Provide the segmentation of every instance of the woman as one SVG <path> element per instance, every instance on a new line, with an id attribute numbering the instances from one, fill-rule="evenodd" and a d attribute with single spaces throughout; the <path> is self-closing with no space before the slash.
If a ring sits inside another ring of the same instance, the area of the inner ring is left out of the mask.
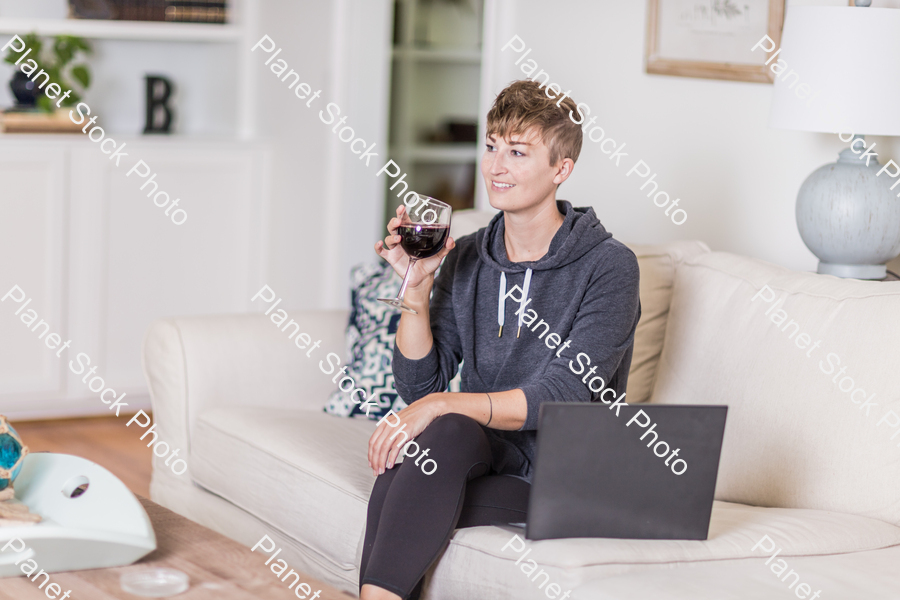
<path id="1" fill-rule="evenodd" d="M 545 402 L 595 402 L 603 385 L 621 397 L 625 392 L 636 326 L 640 316 L 638 263 L 633 253 L 604 230 L 591 208 L 574 208 L 569 202 L 556 200 L 557 187 L 571 175 L 582 145 L 582 130 L 574 121 L 576 103 L 566 96 L 559 100 L 533 81 L 516 81 L 499 94 L 487 117 L 487 140 L 481 167 L 491 206 L 502 211 L 484 228 L 457 241 L 449 238 L 442 252 L 413 266 L 404 301 L 419 314 L 403 313 L 396 335 L 393 363 L 396 389 L 409 405 L 397 414 L 398 421 L 382 421 L 370 439 L 368 459 L 377 479 L 370 498 L 360 576 L 362 600 L 418 598 L 424 573 L 444 550 L 455 528 L 525 521 L 540 407 Z M 389 235 L 374 246 L 402 277 L 409 261 L 395 234 L 404 206 L 388 224 Z M 428 475 L 410 459 L 394 464 L 407 437 L 395 434 L 400 428 L 430 453 L 438 468 Z M 444 392 L 463 361 L 460 393 Z M 439 277 L 433 274 L 446 257 Z"/>

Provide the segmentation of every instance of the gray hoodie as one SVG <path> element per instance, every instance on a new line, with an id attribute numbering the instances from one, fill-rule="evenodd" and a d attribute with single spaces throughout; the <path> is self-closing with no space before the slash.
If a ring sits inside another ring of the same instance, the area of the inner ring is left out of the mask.
<path id="1" fill-rule="evenodd" d="M 632 251 L 608 234 L 591 208 L 573 208 L 568 201 L 556 201 L 565 219 L 552 240 L 547 254 L 537 261 L 514 263 L 507 259 L 502 211 L 485 228 L 456 240 L 456 247 L 447 255 L 435 280 L 430 308 L 434 344 L 428 355 L 415 361 L 404 357 L 395 344 L 392 362 L 396 388 L 403 401 L 410 403 L 431 393 L 444 391 L 462 363 L 461 392 L 479 393 L 521 389 L 527 399 L 527 419 L 519 431 L 503 431 L 486 428 L 493 449 L 493 473 L 515 475 L 528 481 L 532 479 L 539 409 L 544 402 L 596 402 L 601 386 L 613 389 L 617 398 L 625 394 L 635 332 L 640 316 L 638 261 Z"/>

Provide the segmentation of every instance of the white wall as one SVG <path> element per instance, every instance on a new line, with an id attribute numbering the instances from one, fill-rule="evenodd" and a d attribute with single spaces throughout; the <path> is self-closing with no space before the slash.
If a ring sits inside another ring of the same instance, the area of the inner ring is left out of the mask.
<path id="1" fill-rule="evenodd" d="M 817 260 L 800 239 L 794 217 L 795 197 L 804 179 L 820 165 L 831 162 L 845 145 L 831 135 L 768 129 L 767 123 L 772 85 L 652 75 L 644 73 L 644 48 L 647 22 L 646 1 L 582 0 L 497 0 L 498 14 L 495 31 L 501 46 L 516 33 L 533 49 L 529 56 L 579 102 L 587 103 L 608 135 L 625 146 L 628 155 L 617 169 L 595 143 L 586 140 L 572 178 L 560 188 L 559 198 L 594 207 L 605 226 L 619 239 L 630 242 L 655 243 L 681 239 L 703 239 L 712 249 L 744 254 L 799 270 L 816 270 Z M 639 158 L 651 166 L 662 189 L 680 199 L 689 219 L 678 227 L 638 189 L 643 182 L 625 174 Z M 489 95 L 491 99 L 510 81 L 527 77 L 514 64 L 518 56 L 508 51 L 487 53 L 495 62 L 490 66 Z M 900 155 L 898 138 L 876 138 L 881 162 Z M 847 5 L 843 0 L 802 2 L 806 4 Z M 877 5 L 888 6 L 897 0 L 887 0 Z"/>
<path id="2" fill-rule="evenodd" d="M 314 89 L 323 93 L 309 108 L 263 64 L 267 58 L 261 55 L 250 70 L 258 86 L 258 132 L 273 144 L 272 200 L 269 212 L 269 285 L 283 298 L 286 308 L 305 308 L 347 306 L 349 273 L 351 265 L 376 258 L 372 247 L 378 238 L 382 212 L 380 183 L 373 175 L 380 167 L 373 158 L 367 168 L 318 116 L 330 101 L 336 103 L 358 136 L 377 145 L 378 160 L 387 161 L 387 95 L 390 54 L 390 3 L 386 0 L 339 0 L 332 2 L 262 0 L 259 10 L 259 37 L 267 33 L 283 50 L 280 55 Z"/>
<path id="3" fill-rule="evenodd" d="M 267 55 L 260 54 L 254 61 L 250 70 L 257 96 L 257 128 L 260 136 L 270 142 L 272 150 L 271 180 L 272 192 L 268 220 L 269 285 L 292 307 L 303 307 L 301 300 L 306 296 L 308 306 L 314 306 L 319 296 L 311 282 L 322 280 L 324 273 L 316 260 L 303 260 L 304 254 L 313 252 L 321 234 L 314 226 L 314 211 L 322 206 L 326 188 L 327 155 L 323 150 L 327 143 L 326 130 L 318 121 L 315 113 L 264 65 Z M 273 0 L 262 0 L 259 9 L 259 39 L 264 34 L 270 36 L 282 50 L 280 55 L 292 69 L 302 73 L 301 81 L 308 83 L 315 90 L 329 88 L 329 63 L 322 48 L 329 48 L 332 17 L 331 7 L 325 3 L 296 3 Z"/>

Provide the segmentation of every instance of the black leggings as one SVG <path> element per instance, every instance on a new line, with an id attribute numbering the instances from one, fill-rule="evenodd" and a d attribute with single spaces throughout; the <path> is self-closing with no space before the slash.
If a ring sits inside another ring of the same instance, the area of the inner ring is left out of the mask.
<path id="1" fill-rule="evenodd" d="M 446 414 L 433 421 L 415 440 L 421 449 L 430 448 L 429 458 L 433 458 L 439 467 L 432 475 L 426 475 L 414 462 L 414 457 L 406 457 L 403 462 L 378 477 L 369 500 L 364 544 L 360 569 L 360 585 L 371 584 L 390 591 L 404 598 L 418 599 L 424 574 L 445 548 L 455 528 L 459 528 L 525 521 L 530 483 L 512 476 L 489 475 L 492 459 L 489 441 L 483 427 L 471 418 L 457 414 Z"/>

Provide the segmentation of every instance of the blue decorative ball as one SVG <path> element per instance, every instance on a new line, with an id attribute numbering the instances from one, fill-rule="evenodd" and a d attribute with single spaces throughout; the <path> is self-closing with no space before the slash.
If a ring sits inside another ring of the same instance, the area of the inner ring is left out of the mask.
<path id="1" fill-rule="evenodd" d="M 9 424 L 5 416 L 0 415 L 0 491 L 4 490 L 10 486 L 18 475 L 21 469 L 24 455 L 27 454 L 27 450 L 21 440 L 21 438 L 14 428 Z"/>

